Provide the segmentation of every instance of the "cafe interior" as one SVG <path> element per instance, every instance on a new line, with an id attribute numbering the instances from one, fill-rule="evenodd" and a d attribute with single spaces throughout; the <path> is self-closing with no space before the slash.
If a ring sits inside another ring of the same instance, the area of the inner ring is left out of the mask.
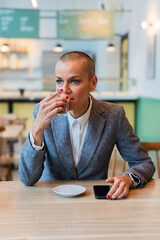
<path id="1" fill-rule="evenodd" d="M 88 54 L 94 60 L 98 79 L 97 87 L 92 94 L 94 98 L 104 101 L 112 102 L 120 105 L 124 107 L 127 117 L 135 132 L 153 160 L 156 170 L 153 178 L 156 179 L 160 178 L 160 160 L 159 156 L 160 148 L 160 73 L 159 69 L 160 61 L 160 0 L 154 0 L 34 0 L 1 0 L 0 3 L 0 181 L 4 182 L 11 181 L 19 181 L 18 170 L 21 149 L 32 126 L 34 105 L 47 96 L 50 92 L 55 91 L 56 87 L 54 75 L 54 68 L 57 61 L 62 54 L 69 51 L 82 51 Z M 109 177 L 119 176 L 127 167 L 115 146 L 112 154 L 109 169 Z M 111 239 L 99 235 L 87 237 L 86 231 L 82 237 L 62 238 L 58 237 L 52 238 L 43 237 L 39 239 L 90 239 Z M 4 232 L 5 239 L 22 239 L 24 234 L 18 235 L 11 235 L 7 238 Z M 158 232 L 154 239 L 159 239 L 160 236 Z M 24 239 L 38 239 L 35 237 L 29 238 Z M 113 239 L 119 239 L 115 235 Z M 13 188 L 11 182 L 9 187 Z M 148 237 L 143 239 L 152 239 Z M 133 234 L 135 240 L 136 235 Z"/>
<path id="2" fill-rule="evenodd" d="M 5 179 L 6 162 L 13 162 L 6 167 L 10 169 L 9 179 L 13 179 L 18 179 L 17 171 L 21 148 L 32 126 L 33 118 L 33 110 L 35 103 L 39 102 L 51 92 L 55 90 L 54 69 L 56 63 L 58 59 L 64 52 L 76 50 L 83 51 L 90 55 L 94 59 L 98 78 L 98 83 L 96 89 L 92 94 L 95 98 L 106 101 L 114 102 L 123 106 L 127 116 L 134 130 L 139 137 L 141 141 L 155 142 L 160 141 L 160 94 L 159 51 L 160 22 L 158 8 L 159 1 L 147 1 L 103 0 L 73 1 L 69 0 L 65 1 L 60 0 L 34 1 L 16 1 L 3 0 L 0 4 L 1 29 L 0 38 L 0 122 L 5 129 L 1 134 L 1 143 L 2 141 L 1 155 L 8 156 L 12 158 L 7 160 L 1 160 L 1 170 L 2 174 L 1 179 Z M 117 167 L 114 167 L 114 161 L 110 165 L 111 175 L 122 171 L 121 164 L 122 160 L 115 148 L 117 159 Z M 97 23 L 97 17 L 94 16 L 101 16 L 101 23 Z M 97 28 L 92 30 L 92 25 L 97 26 Z M 107 29 L 106 32 L 102 29 L 103 25 Z M 11 176 L 11 171 L 13 171 L 13 178 Z M 156 159 L 154 152 L 153 159 Z"/>

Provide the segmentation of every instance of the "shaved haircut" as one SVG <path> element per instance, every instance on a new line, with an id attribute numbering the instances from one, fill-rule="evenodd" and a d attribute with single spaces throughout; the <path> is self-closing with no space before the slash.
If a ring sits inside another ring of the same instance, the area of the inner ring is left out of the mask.
<path id="1" fill-rule="evenodd" d="M 95 74 L 95 66 L 94 62 L 90 56 L 83 52 L 77 51 L 70 51 L 72 52 L 68 52 L 64 54 L 60 57 L 59 61 L 65 62 L 72 61 L 82 61 L 84 63 L 84 67 L 87 73 L 88 73 L 89 79 L 91 79 Z"/>

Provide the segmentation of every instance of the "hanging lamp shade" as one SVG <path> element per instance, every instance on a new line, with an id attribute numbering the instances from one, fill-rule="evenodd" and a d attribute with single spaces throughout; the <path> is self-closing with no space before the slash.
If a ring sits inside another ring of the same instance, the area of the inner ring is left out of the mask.
<path id="1" fill-rule="evenodd" d="M 106 48 L 107 51 L 110 52 L 114 52 L 116 49 L 115 45 L 111 43 L 109 43 Z"/>
<path id="2" fill-rule="evenodd" d="M 37 8 L 38 6 L 38 0 L 31 0 L 32 6 L 33 8 Z"/>
<path id="3" fill-rule="evenodd" d="M 5 53 L 8 52 L 9 52 L 9 45 L 5 43 L 1 46 L 1 52 Z"/>
<path id="4" fill-rule="evenodd" d="M 54 52 L 62 52 L 63 50 L 63 48 L 61 44 L 56 44 L 56 46 L 54 48 Z"/>

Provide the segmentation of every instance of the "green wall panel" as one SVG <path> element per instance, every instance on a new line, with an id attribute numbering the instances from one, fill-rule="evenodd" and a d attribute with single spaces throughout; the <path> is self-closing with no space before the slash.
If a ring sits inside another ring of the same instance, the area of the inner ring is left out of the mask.
<path id="1" fill-rule="evenodd" d="M 106 38 L 112 39 L 114 34 L 114 13 L 113 11 L 95 10 L 63 10 L 59 11 L 58 12 L 57 26 L 58 34 L 58 39 L 108 39 Z"/>
<path id="2" fill-rule="evenodd" d="M 7 114 L 8 112 L 8 103 L 0 103 L 0 114 Z"/>
<path id="3" fill-rule="evenodd" d="M 27 126 L 31 126 L 33 121 L 33 110 L 35 103 L 30 103 L 26 102 L 22 103 L 23 102 L 19 103 L 15 103 L 17 102 L 13 103 L 13 113 L 14 113 L 19 117 L 26 117 L 27 119 L 26 124 Z"/>
<path id="4" fill-rule="evenodd" d="M 126 116 L 128 119 L 133 128 L 134 132 L 135 130 L 135 113 L 136 109 L 135 111 L 136 106 L 134 102 L 117 102 L 117 104 L 123 106 L 124 109 L 126 113 Z"/>
<path id="5" fill-rule="evenodd" d="M 141 98 L 138 100 L 137 109 L 137 120 L 136 118 L 137 126 L 137 134 L 140 138 L 141 141 L 160 141 L 160 100 L 153 99 L 147 98 Z"/>

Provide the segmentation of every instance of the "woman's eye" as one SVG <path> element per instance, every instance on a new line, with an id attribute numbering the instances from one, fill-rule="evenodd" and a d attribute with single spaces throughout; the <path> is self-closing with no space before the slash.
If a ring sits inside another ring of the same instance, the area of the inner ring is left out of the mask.
<path id="1" fill-rule="evenodd" d="M 57 81 L 56 79 L 56 84 L 62 84 L 63 81 L 58 79 Z"/>
<path id="2" fill-rule="evenodd" d="M 71 81 L 71 82 L 76 84 L 80 83 L 80 80 L 74 79 L 72 80 Z"/>

